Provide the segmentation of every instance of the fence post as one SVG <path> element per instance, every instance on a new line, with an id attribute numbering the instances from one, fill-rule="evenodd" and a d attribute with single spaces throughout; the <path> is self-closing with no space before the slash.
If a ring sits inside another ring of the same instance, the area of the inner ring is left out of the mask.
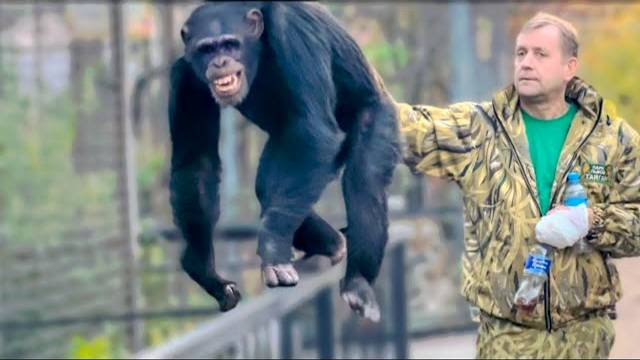
<path id="1" fill-rule="evenodd" d="M 395 357 L 401 359 L 407 359 L 408 353 L 407 301 L 405 278 L 405 243 L 400 243 L 392 250 L 391 278 L 391 302 L 393 321 L 393 340 L 395 351 Z"/>
<path id="2" fill-rule="evenodd" d="M 3 39 L 4 35 L 0 32 L 0 76 L 3 76 L 5 71 L 4 60 L 5 44 Z M 5 17 L 3 15 L 3 8 L 4 4 L 0 3 L 0 29 L 4 29 L 4 21 Z M 5 91 L 5 85 L 3 80 L 0 84 L 0 97 L 4 95 Z"/>
<path id="3" fill-rule="evenodd" d="M 294 317 L 294 312 L 290 312 L 282 317 L 281 322 L 280 350 L 280 355 L 282 359 L 292 359 L 293 357 L 292 329 Z"/>
<path id="4" fill-rule="evenodd" d="M 5 279 L 6 270 L 4 267 L 5 262 L 4 259 L 7 253 L 4 247 L 4 240 L 2 232 L 0 232 L 0 309 L 2 309 L 4 300 L 5 287 L 7 283 L 7 279 Z M 4 350 L 5 326 L 0 326 L 0 358 L 4 358 L 9 354 L 6 354 Z M 5 317 L 6 315 L 4 311 L 0 311 L 0 321 L 6 321 Z"/>
<path id="5" fill-rule="evenodd" d="M 319 358 L 324 359 L 332 359 L 335 355 L 334 319 L 335 316 L 332 298 L 332 288 L 328 287 L 319 292 L 315 299 L 316 315 L 316 331 L 318 354 Z"/>
<path id="6" fill-rule="evenodd" d="M 124 277 L 126 296 L 125 302 L 128 309 L 132 314 L 138 310 L 138 284 L 136 270 L 137 238 L 139 232 L 137 191 L 134 161 L 134 146 L 133 133 L 127 109 L 129 109 L 125 67 L 125 26 L 123 16 L 123 7 L 122 0 L 118 0 L 111 3 L 111 34 L 113 54 L 114 79 L 116 126 L 118 133 L 118 147 L 120 163 L 118 182 L 118 187 L 121 194 L 121 201 L 124 212 L 121 218 L 124 235 L 127 245 L 125 255 L 127 260 Z M 127 329 L 131 352 L 137 352 L 143 348 L 142 323 L 136 319 L 129 322 Z"/>

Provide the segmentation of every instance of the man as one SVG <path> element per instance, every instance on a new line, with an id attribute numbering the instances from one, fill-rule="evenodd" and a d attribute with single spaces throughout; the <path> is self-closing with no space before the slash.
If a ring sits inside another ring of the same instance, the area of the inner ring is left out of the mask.
<path id="1" fill-rule="evenodd" d="M 463 256 L 462 293 L 467 300 L 481 311 L 476 357 L 482 358 L 524 357 L 533 358 L 607 358 L 614 340 L 614 331 L 611 319 L 614 305 L 622 294 L 616 268 L 608 259 L 640 255 L 640 137 L 594 89 L 576 76 L 578 48 L 577 33 L 570 23 L 551 15 L 540 12 L 525 24 L 516 40 L 513 84 L 495 95 L 492 102 L 455 104 L 445 109 L 426 106 L 397 105 L 405 151 L 405 162 L 411 167 L 428 175 L 445 177 L 456 182 L 464 192 L 465 212 L 465 251 Z M 540 241 L 552 247 L 549 256 L 553 263 L 541 299 L 530 314 L 514 307 L 513 299 L 523 275 L 523 265 L 530 250 Z M 570 216 L 585 224 L 571 233 L 584 233 L 593 250 L 580 256 L 571 247 L 581 236 L 576 235 L 566 243 L 553 238 L 536 236 L 536 226 L 544 215 L 550 216 Z M 581 210 L 559 207 L 566 184 L 566 174 L 577 170 L 588 195 L 589 207 Z"/>

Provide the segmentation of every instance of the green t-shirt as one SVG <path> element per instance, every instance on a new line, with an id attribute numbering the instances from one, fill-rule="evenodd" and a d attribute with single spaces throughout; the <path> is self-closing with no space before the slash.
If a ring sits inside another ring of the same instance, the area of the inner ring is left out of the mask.
<path id="1" fill-rule="evenodd" d="M 534 169 L 539 200 L 543 215 L 549 211 L 551 191 L 553 184 L 558 160 L 573 119 L 579 108 L 574 104 L 570 102 L 567 112 L 560 117 L 553 119 L 543 120 L 533 117 L 525 111 L 521 109 L 526 131 L 530 154 Z"/>

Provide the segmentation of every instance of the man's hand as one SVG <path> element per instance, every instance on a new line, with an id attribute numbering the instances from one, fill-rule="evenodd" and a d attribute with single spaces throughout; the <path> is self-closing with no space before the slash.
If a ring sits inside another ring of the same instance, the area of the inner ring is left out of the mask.
<path id="1" fill-rule="evenodd" d="M 540 220 L 536 226 L 536 240 L 560 249 L 571 246 L 580 239 L 587 235 L 593 220 L 593 212 L 584 205 L 569 207 L 561 205 L 551 210 Z"/>

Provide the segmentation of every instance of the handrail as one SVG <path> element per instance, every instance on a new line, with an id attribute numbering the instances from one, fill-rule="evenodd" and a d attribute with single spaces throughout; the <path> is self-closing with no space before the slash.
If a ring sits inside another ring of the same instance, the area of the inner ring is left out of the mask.
<path id="1" fill-rule="evenodd" d="M 334 285 L 342 278 L 345 268 L 345 261 L 319 273 L 307 274 L 302 273 L 299 284 L 295 287 L 270 289 L 252 300 L 242 303 L 234 310 L 218 314 L 214 318 L 203 323 L 195 329 L 154 348 L 146 349 L 133 356 L 138 359 L 195 358 L 209 356 L 226 349 L 234 344 L 249 332 L 262 325 L 266 324 L 271 320 L 281 318 L 312 298 L 323 290 Z M 386 248 L 387 254 L 397 247 L 404 244 L 405 240 L 414 233 L 410 226 L 404 225 L 393 225 L 389 227 L 390 239 Z"/>

